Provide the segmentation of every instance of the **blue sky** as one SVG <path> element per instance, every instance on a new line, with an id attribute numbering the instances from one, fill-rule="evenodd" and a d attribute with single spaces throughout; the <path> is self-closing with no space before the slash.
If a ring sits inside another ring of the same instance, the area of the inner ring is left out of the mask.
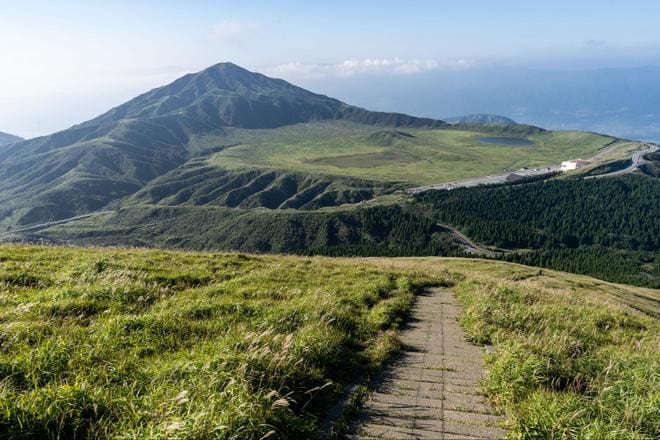
<path id="1" fill-rule="evenodd" d="M 198 70 L 220 61 L 228 61 L 297 82 L 364 75 L 412 75 L 432 69 L 464 69 L 500 65 L 558 69 L 660 64 L 660 2 L 647 0 L 609 1 L 584 0 L 526 1 L 515 0 L 431 1 L 185 1 L 181 0 L 85 1 L 0 1 L 0 130 L 31 136 L 61 128 L 106 109 L 139 92 L 167 82 L 186 72 Z M 55 105 L 62 109 L 55 118 L 51 111 Z"/>

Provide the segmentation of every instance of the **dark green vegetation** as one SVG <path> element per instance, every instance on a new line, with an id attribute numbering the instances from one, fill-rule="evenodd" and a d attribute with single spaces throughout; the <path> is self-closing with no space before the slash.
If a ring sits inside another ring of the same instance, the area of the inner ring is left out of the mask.
<path id="1" fill-rule="evenodd" d="M 640 170 L 645 174 L 652 177 L 660 178 L 660 151 L 654 153 L 648 154 L 644 157 L 651 162 L 649 163 L 645 163 L 640 166 Z"/>
<path id="2" fill-rule="evenodd" d="M 637 175 L 631 175 L 614 179 L 570 180 L 562 179 L 523 185 L 462 189 L 445 192 L 429 192 L 418 197 L 417 201 L 427 206 L 437 219 L 456 227 L 477 242 L 508 249 L 534 249 L 534 252 L 522 252 L 505 256 L 508 260 L 590 275 L 613 281 L 656 287 L 660 286 L 660 181 Z"/>
<path id="3" fill-rule="evenodd" d="M 203 207 L 143 207 L 125 208 L 114 214 L 91 218 L 51 228 L 31 238 L 45 237 L 58 243 L 72 239 L 77 243 L 92 245 L 118 245 L 172 247 L 187 249 L 232 249 L 250 252 L 266 252 L 352 256 L 451 255 L 460 253 L 460 249 L 452 240 L 447 231 L 437 225 L 432 218 L 412 210 L 410 205 L 367 206 L 357 209 L 304 211 L 255 209 L 249 210 Z"/>
<path id="4" fill-rule="evenodd" d="M 660 181 L 638 176 L 626 176 L 617 179 L 567 180 L 553 180 L 524 185 L 500 186 L 485 188 L 473 188 L 428 192 L 416 198 L 419 202 L 429 204 L 442 220 L 458 227 L 470 237 L 481 242 L 504 248 L 537 248 L 546 246 L 575 248 L 581 246 L 599 245 L 605 247 L 634 250 L 657 250 L 660 246 Z"/>
<path id="5" fill-rule="evenodd" d="M 29 239 L 45 238 L 58 242 L 70 240 L 89 245 L 124 245 L 173 247 L 187 249 L 232 249 L 251 252 L 268 252 L 349 256 L 382 256 L 465 255 L 462 246 L 451 233 L 438 224 L 448 224 L 457 228 L 473 241 L 499 248 L 523 250 L 498 256 L 509 261 L 590 275 L 611 281 L 653 287 L 660 287 L 660 199 L 660 181 L 640 175 L 587 180 L 577 179 L 531 180 L 518 184 L 422 193 L 405 202 L 397 199 L 383 203 L 364 203 L 353 206 L 307 211 L 288 209 L 232 209 L 209 206 L 165 206 L 139 205 L 123 208 L 113 214 L 99 216 L 49 228 L 34 235 L 25 235 Z M 242 206 L 269 206 L 266 199 L 251 197 Z"/>
<path id="6" fill-rule="evenodd" d="M 583 173 L 584 176 L 597 176 L 605 174 L 611 173 L 625 169 L 632 164 L 632 159 L 623 159 L 609 162 L 600 166 L 595 167 Z"/>
<path id="7" fill-rule="evenodd" d="M 345 383 L 380 366 L 397 346 L 392 331 L 412 305 L 414 291 L 426 284 L 446 284 L 451 281 L 448 273 L 424 274 L 316 259 L 107 250 L 1 246 L 0 252 L 0 439 L 53 438 L 205 438 L 258 439 L 270 433 L 276 438 L 309 438 L 317 428 L 318 417 Z"/>
<path id="8" fill-rule="evenodd" d="M 23 138 L 6 133 L 2 132 L 0 132 L 0 146 L 7 145 L 13 143 L 18 142 L 23 140 Z"/>
<path id="9" fill-rule="evenodd" d="M 492 341 L 498 346 L 491 359 L 492 371 L 484 387 L 492 399 L 504 407 L 515 437 L 656 438 L 660 430 L 658 410 L 658 322 L 629 307 L 658 314 L 658 291 L 613 285 L 585 277 L 484 260 L 423 258 L 407 259 L 339 259 L 125 250 L 6 246 L 0 247 L 0 438 L 216 438 L 221 439 L 312 438 L 321 418 L 344 384 L 381 367 L 398 345 L 394 332 L 414 302 L 414 292 L 425 286 L 458 284 L 457 292 L 466 310 L 462 321 L 474 341 Z"/>

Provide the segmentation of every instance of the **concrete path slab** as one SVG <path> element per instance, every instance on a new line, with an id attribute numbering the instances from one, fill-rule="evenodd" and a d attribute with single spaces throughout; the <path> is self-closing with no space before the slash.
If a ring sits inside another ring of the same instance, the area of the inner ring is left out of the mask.
<path id="1" fill-rule="evenodd" d="M 433 439 L 441 440 L 458 439 L 501 439 L 507 432 L 499 426 L 503 420 L 479 393 L 478 384 L 484 373 L 483 358 L 484 350 L 466 341 L 458 322 L 460 308 L 452 293 L 441 289 L 431 289 L 417 298 L 411 321 L 399 336 L 405 346 L 400 356 L 383 374 L 372 394 L 360 410 L 354 426 L 354 438 L 365 439 Z"/>

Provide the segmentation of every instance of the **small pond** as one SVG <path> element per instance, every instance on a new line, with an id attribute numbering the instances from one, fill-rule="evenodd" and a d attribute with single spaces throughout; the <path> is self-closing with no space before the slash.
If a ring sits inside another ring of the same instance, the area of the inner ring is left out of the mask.
<path id="1" fill-rule="evenodd" d="M 531 146 L 535 143 L 527 139 L 522 138 L 506 137 L 482 137 L 477 140 L 481 143 L 496 144 L 500 145 L 515 146 Z"/>

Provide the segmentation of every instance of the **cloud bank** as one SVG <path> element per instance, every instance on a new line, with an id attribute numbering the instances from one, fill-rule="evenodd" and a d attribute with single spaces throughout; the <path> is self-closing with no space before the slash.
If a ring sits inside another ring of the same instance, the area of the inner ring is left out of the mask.
<path id="1" fill-rule="evenodd" d="M 473 60 L 459 59 L 441 62 L 434 59 L 404 59 L 396 57 L 394 58 L 377 58 L 353 59 L 331 64 L 312 64 L 297 62 L 291 62 L 263 69 L 265 73 L 272 76 L 303 79 L 333 77 L 350 77 L 358 75 L 407 75 L 416 74 L 438 69 L 463 69 L 472 67 L 477 63 Z"/>

